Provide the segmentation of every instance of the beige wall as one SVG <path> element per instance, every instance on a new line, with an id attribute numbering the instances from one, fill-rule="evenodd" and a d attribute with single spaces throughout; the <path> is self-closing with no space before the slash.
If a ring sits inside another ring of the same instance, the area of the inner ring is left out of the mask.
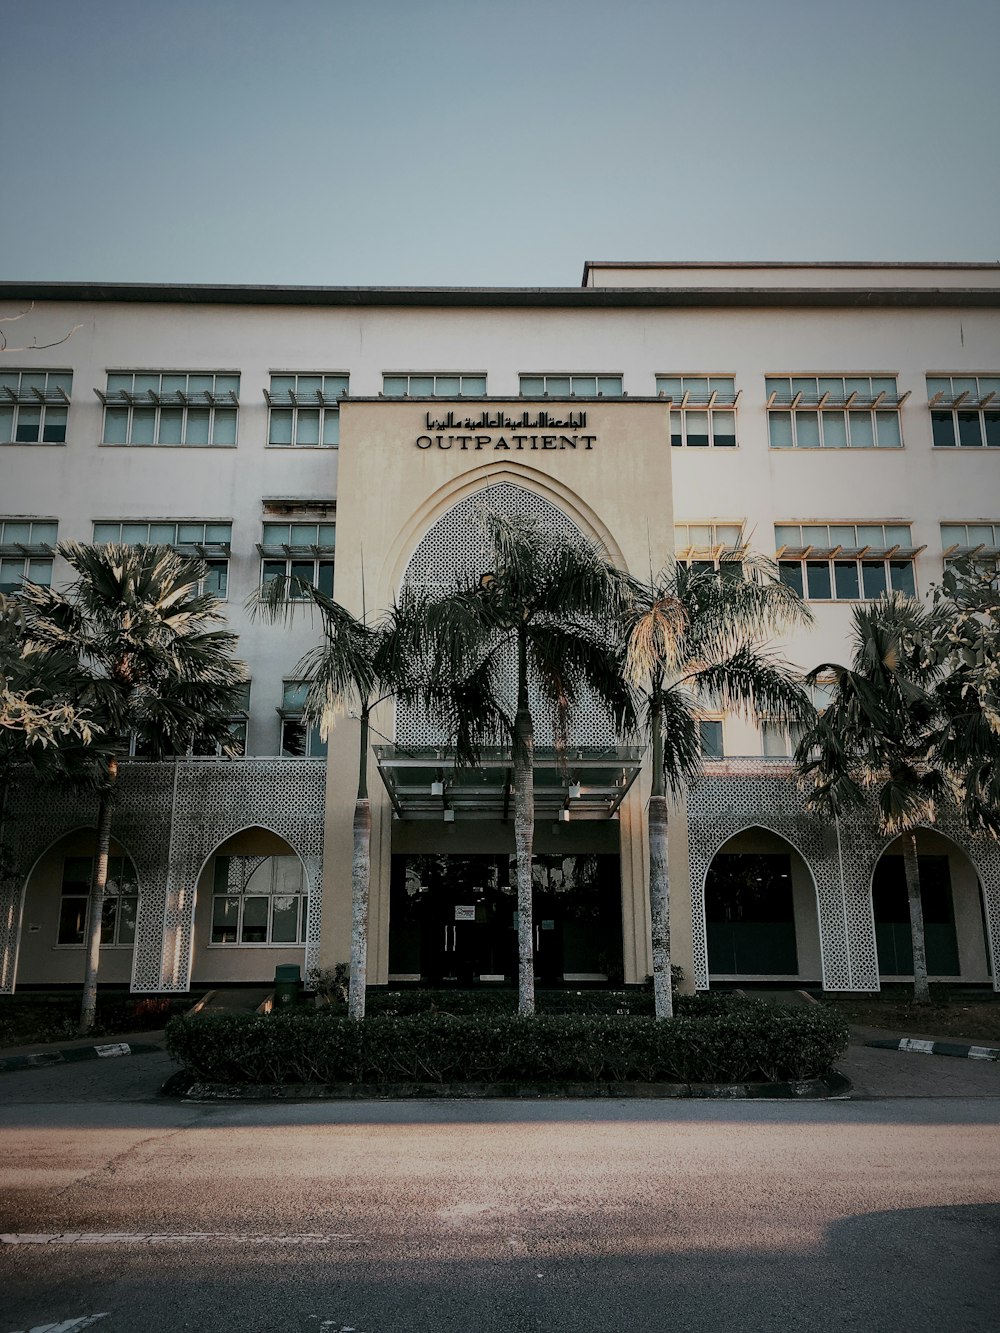
<path id="1" fill-rule="evenodd" d="M 192 987 L 231 982 L 266 984 L 274 980 L 275 965 L 290 963 L 304 964 L 304 946 L 295 947 L 260 945 L 211 945 L 215 861 L 218 855 L 294 856 L 294 849 L 281 837 L 267 830 L 256 828 L 244 831 L 220 845 L 206 863 L 199 878 L 195 911 Z"/>
<path id="2" fill-rule="evenodd" d="M 355 613 L 386 607 L 400 587 L 412 551 L 431 526 L 459 500 L 504 480 L 543 496 L 569 516 L 585 535 L 601 542 L 615 562 L 639 574 L 662 565 L 672 551 L 671 470 L 667 405 L 659 401 L 493 401 L 487 403 L 347 402 L 342 409 L 339 485 L 338 552 L 334 597 Z M 323 964 L 329 965 L 348 958 L 352 822 L 356 788 L 358 724 L 348 717 L 337 725 L 331 737 L 325 863 Z M 625 980 L 641 981 L 649 971 L 644 804 L 649 786 L 643 777 L 623 804 L 619 824 L 622 860 Z M 390 855 L 394 843 L 391 810 L 372 758 L 368 771 L 372 810 L 372 867 L 369 978 L 375 984 L 387 982 Z M 522 412 L 586 413 L 586 426 L 557 428 L 429 430 L 426 415 L 441 419 L 450 409 L 460 421 L 484 411 L 520 418 Z M 393 736 L 392 708 L 383 707 L 374 722 L 380 732 Z M 560 846 L 572 852 L 570 825 Z M 577 436 L 577 448 L 566 447 L 566 437 Z M 459 434 L 472 435 L 462 450 Z"/>
<path id="3" fill-rule="evenodd" d="M 39 859 L 29 877 L 23 902 L 21 935 L 18 959 L 18 978 L 33 985 L 82 985 L 85 971 L 85 945 L 57 945 L 57 941 L 64 859 L 70 857 L 93 856 L 95 847 L 94 830 L 79 830 L 59 840 Z M 131 979 L 133 949 L 131 945 L 105 945 L 101 947 L 99 980 L 103 984 L 128 984 Z M 128 855 L 127 850 L 112 838 L 110 855 L 115 856 Z"/>

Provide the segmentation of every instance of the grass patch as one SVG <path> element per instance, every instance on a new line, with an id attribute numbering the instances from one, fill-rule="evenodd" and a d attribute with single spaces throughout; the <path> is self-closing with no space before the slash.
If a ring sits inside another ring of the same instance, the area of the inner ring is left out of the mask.
<path id="1" fill-rule="evenodd" d="M 972 998 L 956 994 L 946 999 L 936 998 L 930 1005 L 917 1005 L 901 996 L 878 996 L 824 999 L 823 1004 L 838 1013 L 850 1024 L 883 1029 L 893 1034 L 966 1038 L 973 1042 L 992 1044 L 1000 1043 L 1000 998 Z"/>

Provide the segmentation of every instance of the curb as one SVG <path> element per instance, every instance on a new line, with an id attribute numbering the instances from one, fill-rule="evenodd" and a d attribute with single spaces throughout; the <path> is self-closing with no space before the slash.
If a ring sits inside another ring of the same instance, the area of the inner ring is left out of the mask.
<path id="1" fill-rule="evenodd" d="M 868 1047 L 939 1055 L 978 1060 L 1000 1062 L 1000 1048 L 928 1040 L 906 1037 L 898 1038 L 865 1040 L 864 1045 Z"/>
<path id="2" fill-rule="evenodd" d="M 778 1099 L 814 1100 L 841 1099 L 849 1095 L 852 1085 L 846 1077 L 834 1072 L 824 1078 L 773 1083 L 708 1084 L 704 1083 L 604 1083 L 590 1084 L 498 1083 L 294 1084 L 282 1085 L 189 1082 L 183 1071 L 170 1077 L 162 1092 L 189 1101 L 414 1100 L 561 1099 L 697 1099 L 720 1100 Z"/>
<path id="3" fill-rule="evenodd" d="M 109 1044 L 69 1048 L 0 1058 L 0 1073 L 95 1059 L 103 1059 L 162 1051 L 163 1047 L 154 1044 L 140 1043 L 113 1043 Z"/>

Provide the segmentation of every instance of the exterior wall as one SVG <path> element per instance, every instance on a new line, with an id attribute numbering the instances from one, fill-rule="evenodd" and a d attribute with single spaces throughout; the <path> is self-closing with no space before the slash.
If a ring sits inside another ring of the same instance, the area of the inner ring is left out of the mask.
<path id="1" fill-rule="evenodd" d="M 138 865 L 143 895 L 132 977 L 134 989 L 185 990 L 191 966 L 195 891 L 206 861 L 223 839 L 256 821 L 287 837 L 316 875 L 325 853 L 329 870 L 322 899 L 316 894 L 310 957 L 342 961 L 349 932 L 350 819 L 357 762 L 357 723 L 345 717 L 332 738 L 326 794 L 321 764 L 276 760 L 281 683 L 317 635 L 306 615 L 284 628 L 253 622 L 243 605 L 258 583 L 263 498 L 338 499 L 337 597 L 359 610 L 363 555 L 367 605 L 385 605 L 423 531 L 461 495 L 503 477 L 544 494 L 638 573 L 660 563 L 671 547 L 673 522 L 743 521 L 754 545 L 772 553 L 775 522 L 907 521 L 924 553 L 915 561 L 918 592 L 925 593 L 941 571 L 940 522 L 1000 520 L 999 450 L 933 450 L 925 374 L 1000 371 L 999 266 L 594 265 L 585 280 L 589 287 L 710 290 L 713 300 L 632 304 L 561 304 L 543 293 L 516 308 L 484 293 L 383 305 L 236 299 L 44 300 L 18 326 L 26 341 L 53 342 L 75 329 L 61 346 L 8 356 L 13 368 L 73 368 L 74 378 L 66 446 L 1 446 L 2 514 L 59 518 L 59 537 L 88 541 L 98 519 L 216 519 L 233 521 L 228 615 L 253 678 L 248 760 L 234 765 L 147 765 L 123 800 L 118 830 Z M 622 373 L 628 399 L 572 402 L 601 418 L 601 446 L 592 451 L 484 459 L 481 453 L 415 449 L 414 430 L 428 403 L 346 403 L 340 450 L 268 448 L 265 392 L 272 371 L 348 372 L 353 396 L 377 396 L 384 371 L 486 372 L 492 405 L 519 411 L 539 404 L 516 398 L 519 372 Z M 816 879 L 825 984 L 832 988 L 876 988 L 869 886 L 881 843 L 869 828 L 852 830 L 849 845 L 804 816 L 798 795 L 778 769 L 734 763 L 709 772 L 673 818 L 670 837 L 674 951 L 702 981 L 698 878 L 718 839 L 760 822 L 797 845 Z M 240 371 L 239 446 L 230 449 L 101 446 L 102 407 L 92 390 L 105 387 L 108 369 Z M 909 398 L 901 410 L 902 450 L 769 450 L 765 374 L 893 373 Z M 642 403 L 659 374 L 732 374 L 739 390 L 736 450 L 669 448 L 665 404 Z M 90 799 L 25 793 L 15 799 L 19 882 L 7 887 L 0 989 L 13 987 L 24 876 L 54 838 L 94 822 Z M 649 971 L 643 807 L 647 789 L 640 781 L 620 814 L 625 952 L 628 978 L 639 980 Z M 387 979 L 388 863 L 394 825 L 371 772 L 374 807 L 371 978 Z M 843 658 L 852 605 L 833 602 L 814 606 L 815 626 L 791 636 L 784 649 L 799 668 Z M 994 853 L 959 838 L 982 878 L 994 952 L 1000 945 L 1000 886 Z M 751 721 L 726 718 L 726 755 L 760 756 L 760 733 Z M 972 977 L 987 976 L 974 957 L 972 923 L 958 922 Z M 21 940 L 23 971 L 37 963 L 27 933 Z M 383 707 L 374 725 L 391 737 L 392 710 Z M 956 886 L 969 871 L 959 854 L 952 867 Z M 870 307 L 850 294 L 874 292 Z"/>
<path id="2" fill-rule="evenodd" d="M 672 552 L 671 451 L 663 447 L 667 426 L 667 405 L 659 401 L 543 402 L 491 400 L 487 403 L 349 402 L 342 409 L 336 600 L 355 613 L 387 606 L 400 587 L 409 559 L 420 538 L 458 501 L 498 482 L 507 482 L 549 500 L 567 514 L 584 534 L 603 543 L 616 563 L 639 574 L 651 563 L 658 569 Z M 324 935 L 322 962 L 328 967 L 349 957 L 351 838 L 356 789 L 357 723 L 347 718 L 336 726 L 330 741 L 324 910 L 331 927 Z M 541 448 L 544 430 L 526 434 L 524 448 L 496 449 L 496 442 L 515 433 L 492 431 L 489 447 L 418 448 L 417 439 L 438 438 L 426 425 L 428 407 L 438 419 L 452 410 L 459 419 L 485 411 L 519 417 L 526 407 L 533 415 L 539 407 L 563 414 L 584 408 L 588 420 L 577 449 Z M 626 981 L 641 981 L 649 970 L 642 787 L 627 796 L 620 813 Z M 388 981 L 389 882 L 394 820 L 372 756 L 367 769 L 372 818 L 369 979 L 376 985 Z M 393 711 L 385 705 L 373 722 L 378 733 L 394 735 Z M 596 436 L 590 449 L 581 446 L 583 434 Z"/>

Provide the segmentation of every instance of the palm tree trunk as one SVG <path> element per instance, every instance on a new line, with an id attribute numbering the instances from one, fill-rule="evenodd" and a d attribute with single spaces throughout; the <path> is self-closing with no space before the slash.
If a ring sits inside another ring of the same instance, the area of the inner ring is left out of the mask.
<path id="1" fill-rule="evenodd" d="M 518 919 L 518 974 L 519 1014 L 531 1017 L 535 1012 L 534 973 L 534 945 L 532 881 L 534 818 L 533 767 L 533 722 L 528 705 L 526 637 L 521 633 L 518 645 L 518 699 L 513 741 L 514 814 Z"/>
<path id="2" fill-rule="evenodd" d="M 80 1035 L 88 1034 L 95 1021 L 103 910 L 107 878 L 115 788 L 117 777 L 117 761 L 112 757 L 108 762 L 108 784 L 102 788 L 98 811 L 96 848 L 89 897 L 89 913 L 86 964 L 79 1030 Z"/>
<path id="3" fill-rule="evenodd" d="M 926 954 L 925 933 L 920 886 L 919 867 L 916 846 L 916 833 L 912 831 L 903 835 L 903 858 L 910 917 L 913 959 L 914 1001 L 918 1004 L 929 1004 L 930 1000 Z"/>
<path id="4" fill-rule="evenodd" d="M 371 814 L 367 785 L 367 759 L 369 724 L 368 710 L 363 706 L 361 714 L 360 759 L 358 790 L 353 825 L 351 953 L 348 1008 L 350 1018 L 361 1020 L 365 1015 L 367 975 L 367 954 L 371 861 Z"/>
<path id="5" fill-rule="evenodd" d="M 649 802 L 648 819 L 649 885 L 654 1002 L 656 1019 L 673 1017 L 670 951 L 669 891 L 667 806 L 663 786 L 662 714 L 657 706 L 652 712 L 652 791 Z"/>

